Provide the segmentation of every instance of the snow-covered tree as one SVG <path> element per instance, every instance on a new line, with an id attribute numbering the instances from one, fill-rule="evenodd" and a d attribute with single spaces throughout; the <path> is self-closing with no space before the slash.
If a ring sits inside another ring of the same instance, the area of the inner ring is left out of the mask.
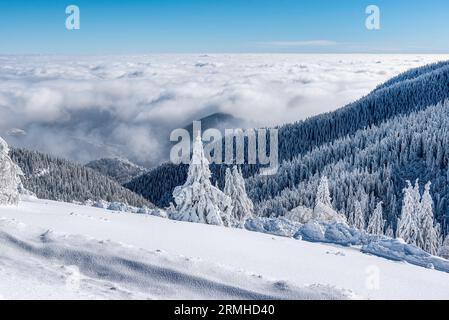
<path id="1" fill-rule="evenodd" d="M 447 236 L 444 241 L 442 245 L 439 250 L 438 255 L 443 258 L 449 260 L 449 236 Z"/>
<path id="2" fill-rule="evenodd" d="M 397 230 L 396 222 L 401 213 L 403 190 L 397 182 L 405 176 L 430 177 L 433 184 L 435 217 L 442 218 L 449 212 L 449 182 L 449 169 L 444 151 L 449 149 L 449 91 L 446 86 L 449 80 L 448 63 L 444 62 L 406 73 L 381 86 L 389 90 L 375 90 L 366 97 L 352 104 L 342 112 L 317 116 L 312 119 L 280 127 L 279 159 L 281 163 L 276 174 L 270 176 L 258 175 L 259 165 L 250 165 L 243 168 L 248 193 L 253 201 L 258 215 L 275 217 L 284 215 L 291 210 L 300 206 L 311 208 L 315 207 L 317 181 L 323 175 L 328 177 L 332 197 L 332 206 L 336 211 L 348 214 L 353 211 L 354 203 L 351 198 L 360 200 L 365 213 L 372 213 L 378 201 L 383 201 L 384 218 Z M 165 206 L 170 201 L 173 188 L 185 179 L 186 167 L 170 165 L 154 170 L 132 188 L 136 191 Z M 218 180 L 220 186 L 224 185 L 225 170 L 220 166 L 213 166 L 213 178 Z M 370 198 L 370 204 L 367 210 L 357 192 L 362 187 Z M 365 111 L 376 105 L 375 110 L 368 115 Z M 444 224 L 444 232 L 448 233 L 449 225 Z M 372 194 L 377 200 L 372 204 Z M 445 165 L 448 169 L 448 178 L 446 174 Z"/>
<path id="3" fill-rule="evenodd" d="M 347 218 L 349 226 L 356 228 L 355 227 L 355 217 L 354 210 L 351 210 L 348 215 L 348 218 Z"/>
<path id="4" fill-rule="evenodd" d="M 414 218 L 416 223 L 419 229 L 420 221 L 421 211 L 420 206 L 421 208 L 421 196 L 419 184 L 419 179 L 416 179 L 414 187 L 410 188 L 413 209 L 414 214 Z"/>
<path id="5" fill-rule="evenodd" d="M 328 180 L 326 176 L 322 176 L 317 190 L 316 196 L 315 205 L 321 204 L 330 207 L 332 207 L 331 199 L 330 194 Z"/>
<path id="6" fill-rule="evenodd" d="M 9 149 L 7 143 L 0 137 L 0 204 L 7 205 L 18 204 L 19 200 L 19 188 L 21 184 L 20 176 L 22 175 L 22 172 L 18 166 L 13 162 L 9 156 Z"/>
<path id="7" fill-rule="evenodd" d="M 403 190 L 404 194 L 401 216 L 398 222 L 397 231 L 397 237 L 402 239 L 406 242 L 410 244 L 416 245 L 418 236 L 418 227 L 416 222 L 417 210 L 416 203 L 419 203 L 419 199 L 416 199 L 416 193 L 412 185 L 407 180 L 407 187 Z"/>
<path id="8" fill-rule="evenodd" d="M 173 194 L 175 205 L 172 204 L 170 210 L 170 218 L 177 220 L 209 224 L 230 226 L 230 218 L 232 207 L 230 198 L 217 188 L 213 186 L 210 180 L 211 174 L 209 167 L 209 162 L 205 156 L 200 134 L 198 134 L 193 146 L 192 157 L 189 167 L 187 179 L 183 186 L 179 186 L 174 189 Z"/>
<path id="9" fill-rule="evenodd" d="M 360 201 L 357 200 L 354 205 L 354 227 L 360 230 L 364 230 L 365 228 L 365 219 L 363 211 L 361 205 Z"/>
<path id="10" fill-rule="evenodd" d="M 421 248 L 427 252 L 435 255 L 438 253 L 439 243 L 439 235 L 434 223 L 433 202 L 432 198 L 430 194 L 430 188 L 431 184 L 430 182 L 426 184 L 424 193 L 420 202 L 418 219 L 419 224 L 418 231 L 417 246 Z"/>
<path id="11" fill-rule="evenodd" d="M 253 216 L 254 210 L 253 204 L 247 195 L 246 191 L 245 182 L 241 172 L 237 166 L 234 166 L 232 170 L 228 168 L 226 171 L 224 192 L 231 200 L 232 211 L 231 212 L 230 223 L 234 226 L 242 227 L 245 221 L 249 218 Z"/>
<path id="12" fill-rule="evenodd" d="M 369 223 L 367 228 L 367 232 L 371 234 L 378 235 L 383 235 L 384 233 L 385 220 L 383 218 L 382 202 L 379 202 L 370 218 Z"/>
<path id="13" fill-rule="evenodd" d="M 440 249 L 444 241 L 444 235 L 442 231 L 441 225 L 440 223 L 436 223 L 435 228 L 436 232 L 438 236 L 438 243 Z"/>
<path id="14" fill-rule="evenodd" d="M 315 205 L 312 216 L 313 220 L 324 222 L 328 222 L 347 223 L 346 217 L 333 209 L 330 194 L 328 180 L 325 176 L 322 176 L 316 193 Z"/>

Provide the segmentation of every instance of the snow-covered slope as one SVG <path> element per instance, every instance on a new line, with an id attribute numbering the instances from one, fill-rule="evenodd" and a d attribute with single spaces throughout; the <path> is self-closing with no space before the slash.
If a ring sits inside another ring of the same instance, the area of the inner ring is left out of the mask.
<path id="1" fill-rule="evenodd" d="M 236 229 L 168 220 L 147 215 L 119 213 L 101 209 L 51 201 L 30 199 L 22 202 L 18 207 L 0 207 L 0 295 L 4 298 L 96 298 L 154 299 L 177 298 L 209 299 L 214 298 L 251 299 L 255 298 L 322 299 L 368 298 L 373 299 L 430 299 L 449 298 L 449 274 L 380 258 L 361 253 L 358 249 L 312 243 Z"/>

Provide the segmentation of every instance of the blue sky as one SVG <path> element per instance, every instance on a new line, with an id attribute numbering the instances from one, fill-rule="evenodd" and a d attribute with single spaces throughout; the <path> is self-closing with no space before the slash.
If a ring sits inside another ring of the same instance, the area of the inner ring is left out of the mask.
<path id="1" fill-rule="evenodd" d="M 50 54 L 109 54 L 229 52 L 309 52 L 332 53 L 338 52 L 403 53 L 449 53 L 449 1 L 443 0 L 274 0 L 117 0 L 1 0 L 0 5 L 0 54 L 29 54 L 33 53 Z M 381 30 L 372 31 L 365 29 L 365 8 L 372 3 L 381 9 Z M 72 4 L 77 5 L 81 12 L 81 29 L 69 31 L 65 28 L 65 7 Z"/>

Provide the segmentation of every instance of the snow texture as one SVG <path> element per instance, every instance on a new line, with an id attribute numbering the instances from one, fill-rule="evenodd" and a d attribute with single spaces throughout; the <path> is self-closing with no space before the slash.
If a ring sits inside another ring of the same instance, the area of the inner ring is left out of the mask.
<path id="1" fill-rule="evenodd" d="M 288 237 L 292 237 L 296 232 L 301 225 L 301 222 L 292 221 L 288 219 L 282 218 L 273 218 L 256 217 L 246 220 L 244 228 L 250 231 L 265 233 L 279 236 Z"/>
<path id="2" fill-rule="evenodd" d="M 447 287 L 449 274 L 361 253 L 357 248 L 338 247 L 334 245 L 320 244 L 236 229 L 162 219 L 148 215 L 126 214 L 117 214 L 110 210 L 37 199 L 21 201 L 18 207 L 0 207 L 0 295 L 7 299 L 37 298 L 42 299 L 268 299 L 341 299 L 356 298 L 379 299 L 449 299 Z M 379 269 L 379 288 L 373 289 L 366 285 L 368 271 L 374 267 Z"/>
<path id="3" fill-rule="evenodd" d="M 402 239 L 382 239 L 378 241 L 372 241 L 361 248 L 362 252 L 397 261 L 404 261 L 414 265 L 446 272 L 449 273 L 449 261 L 432 255 L 415 246 L 406 244 Z"/>
<path id="4" fill-rule="evenodd" d="M 368 243 L 374 239 L 378 238 L 377 236 L 369 235 L 365 232 L 358 229 L 349 227 L 347 224 L 341 223 L 328 223 L 312 220 L 300 227 L 298 231 L 294 235 L 295 239 L 314 242 L 331 243 L 347 246 L 355 246 Z"/>
<path id="5" fill-rule="evenodd" d="M 306 223 L 310 220 L 312 219 L 313 211 L 312 209 L 302 206 L 298 206 L 285 214 L 284 218 L 295 222 Z"/>

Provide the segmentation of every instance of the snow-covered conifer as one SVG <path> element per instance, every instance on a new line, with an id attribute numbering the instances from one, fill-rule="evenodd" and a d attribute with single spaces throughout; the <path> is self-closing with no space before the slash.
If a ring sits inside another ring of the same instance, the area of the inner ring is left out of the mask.
<path id="1" fill-rule="evenodd" d="M 371 234 L 378 235 L 383 235 L 384 233 L 384 229 L 385 221 L 383 218 L 382 202 L 379 202 L 370 218 L 369 223 L 367 228 L 367 232 Z"/>
<path id="2" fill-rule="evenodd" d="M 315 205 L 320 204 L 324 205 L 328 207 L 332 207 L 330 193 L 329 189 L 328 180 L 326 176 L 322 176 L 317 190 L 316 197 Z"/>
<path id="3" fill-rule="evenodd" d="M 0 204 L 7 205 L 18 204 L 19 200 L 19 187 L 21 184 L 20 176 L 22 175 L 22 172 L 18 166 L 13 162 L 9 156 L 9 149 L 7 143 L 0 137 Z"/>
<path id="4" fill-rule="evenodd" d="M 433 206 L 433 202 L 432 198 L 430 194 L 430 188 L 431 184 L 430 182 L 426 184 L 424 193 L 420 202 L 420 206 L 418 211 L 419 225 L 418 231 L 417 246 L 421 248 L 425 251 L 432 254 L 437 254 L 439 246 L 439 235 L 435 227 L 434 222 Z"/>
<path id="5" fill-rule="evenodd" d="M 170 212 L 170 218 L 177 220 L 218 225 L 230 225 L 230 216 L 232 207 L 230 198 L 217 188 L 213 186 L 210 180 L 211 174 L 209 167 L 209 162 L 205 156 L 200 134 L 198 134 L 194 144 L 192 158 L 189 166 L 187 179 L 184 185 L 176 187 L 173 192 L 173 197 L 176 205 L 171 205 Z"/>
<path id="6" fill-rule="evenodd" d="M 245 182 L 241 172 L 236 165 L 232 170 L 228 168 L 226 171 L 224 192 L 231 200 L 232 211 L 231 212 L 230 222 L 232 225 L 242 227 L 246 219 L 250 218 L 253 214 L 254 210 L 254 207 L 252 202 L 247 195 L 246 191 Z"/>
<path id="7" fill-rule="evenodd" d="M 354 227 L 360 230 L 364 230 L 365 228 L 365 219 L 363 211 L 361 205 L 360 201 L 356 200 L 354 206 Z"/>
<path id="8" fill-rule="evenodd" d="M 315 201 L 315 205 L 312 216 L 312 219 L 317 221 L 324 222 L 328 222 L 347 223 L 346 217 L 333 209 L 332 204 L 327 177 L 323 176 L 322 175 L 319 185 L 317 189 Z"/>
<path id="9" fill-rule="evenodd" d="M 354 210 L 351 210 L 348 215 L 348 218 L 347 218 L 349 226 L 354 227 L 355 227 L 355 219 Z"/>
<path id="10" fill-rule="evenodd" d="M 401 216 L 398 222 L 397 231 L 397 237 L 402 239 L 406 242 L 413 245 L 417 245 L 418 231 L 418 227 L 416 223 L 416 204 L 417 202 L 416 197 L 416 193 L 412 185 L 407 180 L 407 187 L 403 190 L 404 194 Z"/>

